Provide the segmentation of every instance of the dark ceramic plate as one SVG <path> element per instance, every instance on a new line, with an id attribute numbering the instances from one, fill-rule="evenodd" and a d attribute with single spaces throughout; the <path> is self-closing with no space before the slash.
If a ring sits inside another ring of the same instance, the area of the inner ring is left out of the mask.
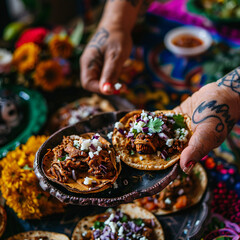
<path id="1" fill-rule="evenodd" d="M 145 171 L 132 168 L 122 163 L 122 170 L 117 180 L 118 189 L 110 188 L 98 193 L 86 194 L 82 194 L 70 192 L 60 185 L 47 179 L 41 167 L 43 157 L 46 153 L 47 149 L 51 149 L 60 143 L 64 135 L 81 134 L 87 132 L 98 132 L 103 137 L 109 140 L 106 135 L 110 132 L 113 131 L 114 123 L 124 116 L 127 112 L 120 111 L 122 112 L 114 112 L 98 114 L 86 120 L 79 122 L 74 125 L 64 128 L 55 133 L 41 146 L 36 154 L 34 165 L 34 170 L 40 182 L 40 186 L 61 201 L 69 204 L 84 205 L 95 205 L 107 207 L 116 205 L 133 201 L 134 199 L 155 194 L 163 189 L 172 181 L 176 178 L 180 168 L 178 163 L 165 170 L 155 171 Z"/>

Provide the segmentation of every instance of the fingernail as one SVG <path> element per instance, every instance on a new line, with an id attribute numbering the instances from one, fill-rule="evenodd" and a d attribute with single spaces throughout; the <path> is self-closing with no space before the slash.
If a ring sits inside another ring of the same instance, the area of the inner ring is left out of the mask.
<path id="1" fill-rule="evenodd" d="M 183 170 L 186 174 L 189 174 L 192 170 L 196 163 L 195 161 L 189 161 L 186 165 Z"/>
<path id="2" fill-rule="evenodd" d="M 111 83 L 107 82 L 108 83 L 104 83 L 102 90 L 107 93 L 112 93 L 113 92 L 113 88 Z"/>

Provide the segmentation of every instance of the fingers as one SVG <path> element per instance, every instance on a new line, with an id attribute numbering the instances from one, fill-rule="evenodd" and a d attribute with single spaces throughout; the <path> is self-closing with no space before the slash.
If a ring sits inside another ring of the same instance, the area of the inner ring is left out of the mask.
<path id="1" fill-rule="evenodd" d="M 123 57 L 122 52 L 122 50 L 118 48 L 114 48 L 111 50 L 107 51 L 105 55 L 105 59 L 103 68 L 99 84 L 100 90 L 103 94 L 112 94 L 116 93 L 116 89 L 114 85 L 117 83 L 122 69 L 123 64 L 127 57 Z M 122 89 L 126 86 L 121 86 Z"/>
<path id="2" fill-rule="evenodd" d="M 202 124 L 198 125 L 189 141 L 188 145 L 182 152 L 180 158 L 180 165 L 182 169 L 186 174 L 190 173 L 195 164 L 199 161 L 206 155 L 214 148 L 219 145 L 223 141 L 224 137 L 224 136 L 216 133 L 214 129 L 215 129 L 215 121 L 210 122 L 212 121 Z"/>
<path id="3" fill-rule="evenodd" d="M 123 57 L 121 53 L 121 49 L 117 49 L 107 50 L 104 56 L 102 56 L 101 52 L 94 48 L 88 48 L 84 54 L 81 58 L 81 80 L 83 88 L 87 89 L 87 90 L 104 94 L 108 95 L 117 93 L 120 89 L 116 89 L 114 85 L 118 82 L 118 79 L 120 75 L 123 64 L 127 57 Z M 122 84 L 121 89 L 125 89 L 127 87 Z"/>
<path id="4" fill-rule="evenodd" d="M 98 50 L 94 48 L 87 48 L 82 56 L 80 60 L 81 70 L 81 75 L 80 77 L 82 85 L 83 88 L 90 91 L 100 93 L 99 83 L 99 79 L 101 74 L 103 63 L 103 58 L 99 51 Z"/>

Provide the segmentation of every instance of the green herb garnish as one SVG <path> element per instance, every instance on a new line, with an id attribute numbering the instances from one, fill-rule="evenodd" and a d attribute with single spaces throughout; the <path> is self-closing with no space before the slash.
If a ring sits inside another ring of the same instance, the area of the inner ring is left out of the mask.
<path id="1" fill-rule="evenodd" d="M 134 223 L 138 226 L 142 226 L 141 225 L 143 222 L 144 221 L 140 218 L 136 219 L 134 219 Z"/>
<path id="2" fill-rule="evenodd" d="M 58 157 L 58 161 L 64 161 L 66 158 L 66 156 L 62 156 L 64 157 Z"/>
<path id="3" fill-rule="evenodd" d="M 30 168 L 27 164 L 22 168 L 25 170 L 33 170 L 33 168 Z"/>
<path id="4" fill-rule="evenodd" d="M 171 157 L 167 157 L 166 160 L 167 161 L 171 160 Z"/>
<path id="5" fill-rule="evenodd" d="M 97 221 L 95 222 L 94 223 L 94 229 L 98 229 L 103 230 L 105 226 L 104 222 Z"/>
<path id="6" fill-rule="evenodd" d="M 124 215 L 121 220 L 121 222 L 127 222 L 128 219 L 126 215 Z"/>
<path id="7" fill-rule="evenodd" d="M 158 133 L 162 131 L 162 126 L 164 123 L 161 119 L 157 118 L 153 119 L 152 119 L 148 122 L 147 127 L 149 127 L 150 131 L 151 132 L 155 133 L 159 132 Z"/>
<path id="8" fill-rule="evenodd" d="M 131 150 L 130 155 L 135 155 L 135 151 L 133 150 Z"/>
<path id="9" fill-rule="evenodd" d="M 186 128 L 186 125 L 184 121 L 184 117 L 182 115 L 178 114 L 179 115 L 174 115 L 173 118 L 175 121 L 174 128 Z"/>

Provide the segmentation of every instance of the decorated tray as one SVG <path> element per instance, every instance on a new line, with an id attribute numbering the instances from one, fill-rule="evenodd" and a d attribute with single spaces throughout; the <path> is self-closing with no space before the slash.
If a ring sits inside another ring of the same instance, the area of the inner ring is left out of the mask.
<path id="1" fill-rule="evenodd" d="M 30 136 L 37 133 L 41 128 L 46 121 L 47 113 L 47 105 L 45 100 L 40 93 L 34 90 L 27 89 L 23 87 L 17 86 L 12 86 L 1 89 L 1 95 L 7 95 L 4 93 L 9 92 L 10 97 L 14 96 L 15 100 L 16 98 L 19 109 L 18 110 L 20 117 L 20 121 L 18 125 L 14 126 L 13 130 L 7 136 L 8 141 L 3 143 L 0 147 L 0 158 L 5 156 L 9 150 L 12 150 L 22 143 L 25 143 Z M 1 106 L 3 106 L 5 99 L 0 97 L 1 102 L 2 100 Z M 12 109 L 9 108 L 9 112 L 10 114 Z M 9 119 L 12 118 L 12 116 L 9 116 Z M 10 107 L 13 107 L 12 104 Z"/>
<path id="2" fill-rule="evenodd" d="M 47 153 L 48 149 L 51 149 L 60 143 L 63 136 L 71 135 L 75 134 L 76 135 L 88 132 L 96 132 L 106 139 L 108 139 L 107 134 L 113 130 L 115 122 L 122 118 L 126 113 L 124 110 L 119 112 L 102 113 L 83 121 L 79 122 L 74 125 L 64 128 L 53 134 L 39 149 L 36 155 L 34 163 L 34 170 L 40 182 L 40 186 L 61 201 L 69 204 L 82 205 L 91 205 L 106 206 L 108 207 L 133 201 L 134 199 L 155 194 L 164 188 L 177 177 L 180 168 L 178 163 L 164 170 L 158 171 L 145 171 L 132 168 L 123 163 L 122 164 L 122 170 L 116 182 L 118 187 L 109 188 L 101 192 L 85 194 L 70 192 L 65 188 L 58 184 L 48 179 L 44 173 L 42 167 L 43 156 Z"/>

